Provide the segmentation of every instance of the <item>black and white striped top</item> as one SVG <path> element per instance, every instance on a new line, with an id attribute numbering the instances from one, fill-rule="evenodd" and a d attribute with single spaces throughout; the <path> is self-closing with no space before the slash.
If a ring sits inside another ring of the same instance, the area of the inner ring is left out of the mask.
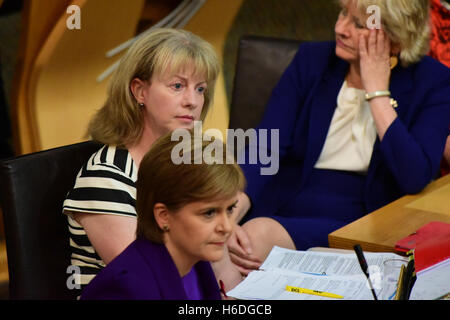
<path id="1" fill-rule="evenodd" d="M 106 214 L 137 217 L 135 206 L 136 195 L 137 168 L 128 150 L 105 145 L 90 157 L 88 161 L 80 170 L 77 176 L 74 187 L 68 194 L 63 205 L 63 212 L 71 211 L 98 214 Z M 80 277 L 76 273 L 73 279 L 81 290 L 105 265 L 91 244 L 83 227 L 68 213 L 68 225 L 70 233 L 71 264 L 78 267 L 80 271 Z"/>

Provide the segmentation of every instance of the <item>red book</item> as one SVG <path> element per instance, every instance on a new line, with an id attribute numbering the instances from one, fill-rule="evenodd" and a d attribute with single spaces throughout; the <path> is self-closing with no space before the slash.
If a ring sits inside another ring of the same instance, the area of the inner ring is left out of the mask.
<path id="1" fill-rule="evenodd" d="M 450 224 L 441 222 L 430 222 L 416 231 L 416 232 L 398 241 L 395 246 L 396 250 L 404 252 L 414 249 L 414 254 L 416 273 L 444 260 L 450 258 Z"/>

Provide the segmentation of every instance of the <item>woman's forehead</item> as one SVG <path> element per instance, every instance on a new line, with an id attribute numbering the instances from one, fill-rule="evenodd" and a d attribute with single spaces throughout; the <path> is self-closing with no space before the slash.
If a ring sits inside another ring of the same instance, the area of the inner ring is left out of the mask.
<path id="1" fill-rule="evenodd" d="M 175 64 L 173 63 L 169 63 L 163 68 L 159 70 L 155 70 L 158 77 L 163 78 L 170 78 L 175 76 L 179 76 L 185 78 L 204 79 L 201 81 L 206 81 L 206 73 L 204 68 L 196 66 L 192 61 L 187 61 L 187 62 Z"/>

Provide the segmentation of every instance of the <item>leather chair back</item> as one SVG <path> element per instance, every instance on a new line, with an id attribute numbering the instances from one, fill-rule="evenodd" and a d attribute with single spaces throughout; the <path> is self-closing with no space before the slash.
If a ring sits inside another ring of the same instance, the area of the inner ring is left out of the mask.
<path id="1" fill-rule="evenodd" d="M 66 284 L 69 274 L 65 272 L 70 263 L 69 236 L 67 219 L 62 213 L 62 205 L 68 191 L 73 187 L 76 176 L 81 167 L 100 146 L 97 142 L 89 141 L 21 156 L 0 162 L 0 198 L 3 210 L 9 274 L 9 291 L 10 299 L 73 299 L 77 296 L 75 290 L 69 290 Z"/>
<path id="2" fill-rule="evenodd" d="M 299 45 L 302 41 L 256 36 L 243 36 L 240 40 L 238 51 L 232 97 L 230 108 L 230 117 L 229 128 L 234 129 L 241 128 L 245 130 L 249 128 L 255 128 L 261 120 L 267 103 L 273 89 L 279 80 L 282 74 L 292 60 L 298 49 Z"/>

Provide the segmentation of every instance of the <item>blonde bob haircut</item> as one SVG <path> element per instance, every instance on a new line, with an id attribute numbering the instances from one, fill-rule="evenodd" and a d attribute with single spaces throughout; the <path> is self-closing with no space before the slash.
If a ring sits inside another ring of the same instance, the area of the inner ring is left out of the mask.
<path id="1" fill-rule="evenodd" d="M 430 8 L 429 0 L 340 0 L 341 4 L 346 4 L 350 1 L 357 1 L 357 9 L 364 15 L 368 16 L 366 11 L 369 6 L 374 5 L 380 7 L 381 23 L 384 31 L 385 30 L 393 44 L 399 45 L 400 49 L 399 61 L 404 67 L 417 62 L 428 53 L 430 36 L 429 16 Z"/>
<path id="2" fill-rule="evenodd" d="M 166 73 L 170 76 L 181 71 L 188 66 L 193 65 L 196 75 L 204 76 L 207 84 L 204 94 L 205 98 L 200 120 L 204 120 L 213 99 L 215 83 L 219 72 L 219 64 L 217 56 L 212 46 L 204 40 L 188 31 L 168 28 L 156 28 L 137 40 L 129 49 L 121 59 L 120 64 L 113 75 L 108 88 L 106 101 L 102 108 L 95 114 L 89 124 L 87 133 L 95 140 L 105 144 L 122 146 L 136 142 L 141 136 L 143 129 L 143 115 L 130 88 L 131 81 L 136 78 L 149 82 L 153 74 L 160 75 Z"/>
<path id="3" fill-rule="evenodd" d="M 222 155 L 215 155 L 214 158 L 220 162 L 203 161 L 199 164 L 194 163 L 194 156 L 200 154 L 205 158 L 205 148 L 212 142 L 195 140 L 194 131 L 189 129 L 191 139 L 186 145 L 191 145 L 182 151 L 191 153 L 192 163 L 175 164 L 172 158 L 172 149 L 181 142 L 171 140 L 171 134 L 167 134 L 158 139 L 152 146 L 141 162 L 136 183 L 137 193 L 136 205 L 137 215 L 137 236 L 142 236 L 155 243 L 163 243 L 163 232 L 157 224 L 154 214 L 154 206 L 158 203 L 164 204 L 171 214 L 177 214 L 177 211 L 189 203 L 201 201 L 205 202 L 230 199 L 245 188 L 246 181 L 242 171 L 236 161 L 226 161 L 227 153 L 222 151 Z M 227 146 L 223 145 L 223 151 Z"/>

